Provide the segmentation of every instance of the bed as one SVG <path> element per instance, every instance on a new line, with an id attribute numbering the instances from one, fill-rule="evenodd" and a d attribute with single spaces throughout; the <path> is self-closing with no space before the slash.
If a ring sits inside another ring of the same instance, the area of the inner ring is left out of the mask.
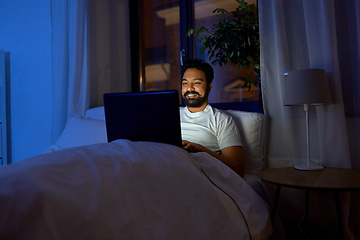
<path id="1" fill-rule="evenodd" d="M 260 113 L 253 113 L 234 110 L 225 111 L 233 116 L 240 130 L 244 150 L 246 171 L 243 179 L 221 162 L 205 153 L 189 153 L 181 148 L 163 143 L 141 142 L 133 142 L 123 139 L 107 143 L 103 106 L 87 110 L 85 117 L 75 114 L 69 119 L 63 132 L 57 142 L 40 155 L 0 168 L 0 239 L 157 239 L 269 239 L 273 231 L 270 219 L 267 190 L 258 177 L 263 165 L 264 116 Z"/>

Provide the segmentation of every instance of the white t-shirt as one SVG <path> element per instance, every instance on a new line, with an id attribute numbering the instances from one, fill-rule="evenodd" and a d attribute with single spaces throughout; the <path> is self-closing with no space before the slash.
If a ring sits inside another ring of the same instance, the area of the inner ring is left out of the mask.
<path id="1" fill-rule="evenodd" d="M 242 146 L 240 135 L 239 131 L 232 117 L 223 112 L 222 112 L 217 109 L 212 107 L 208 104 L 206 108 L 203 111 L 194 113 L 190 112 L 186 107 L 180 110 L 181 130 L 182 136 L 182 140 L 186 140 L 202 145 L 207 148 L 219 154 L 221 149 L 232 146 Z"/>

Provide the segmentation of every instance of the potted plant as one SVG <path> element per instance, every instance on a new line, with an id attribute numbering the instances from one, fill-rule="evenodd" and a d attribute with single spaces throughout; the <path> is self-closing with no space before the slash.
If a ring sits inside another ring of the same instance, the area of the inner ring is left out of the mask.
<path id="1" fill-rule="evenodd" d="M 249 4 L 243 0 L 235 0 L 240 4 L 233 13 L 233 19 L 224 16 L 228 11 L 219 7 L 212 12 L 220 15 L 217 23 L 213 25 L 213 26 L 210 32 L 204 25 L 196 30 L 192 28 L 187 31 L 187 36 L 195 35 L 203 44 L 201 51 L 202 55 L 206 49 L 207 53 L 212 65 L 220 64 L 219 65 L 230 63 L 237 66 L 241 69 L 244 67 L 247 69 L 253 69 L 255 75 L 260 76 L 260 68 L 259 64 L 260 56 L 260 48 L 259 31 L 258 18 L 256 12 L 256 4 Z M 248 87 L 250 91 L 251 85 L 257 86 L 256 82 L 248 76 L 248 77 L 242 88 Z M 202 35 L 200 39 L 198 37 Z"/>

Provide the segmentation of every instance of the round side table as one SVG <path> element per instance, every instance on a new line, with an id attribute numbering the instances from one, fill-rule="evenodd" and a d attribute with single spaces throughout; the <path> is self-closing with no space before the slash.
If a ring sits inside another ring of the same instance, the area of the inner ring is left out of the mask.
<path id="1" fill-rule="evenodd" d="M 336 212 L 340 238 L 344 238 L 343 226 L 341 214 L 341 210 L 339 192 L 342 191 L 353 191 L 360 190 L 360 170 L 337 168 L 324 168 L 323 170 L 313 171 L 307 171 L 297 170 L 291 166 L 286 168 L 280 168 L 265 170 L 261 172 L 259 176 L 262 180 L 277 186 L 276 191 L 273 208 L 271 214 L 271 219 L 273 223 L 277 208 L 281 187 L 297 188 L 306 190 L 306 208 L 308 204 L 309 190 L 324 191 L 333 191 L 335 195 Z"/>

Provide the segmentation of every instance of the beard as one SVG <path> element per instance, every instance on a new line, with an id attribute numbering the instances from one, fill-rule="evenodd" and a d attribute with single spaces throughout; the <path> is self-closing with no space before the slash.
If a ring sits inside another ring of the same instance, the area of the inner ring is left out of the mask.
<path id="1" fill-rule="evenodd" d="M 204 95 L 205 96 L 201 96 L 198 92 L 192 91 L 188 91 L 182 96 L 185 104 L 188 107 L 194 108 L 198 108 L 202 106 L 207 101 L 209 93 L 206 91 Z M 193 99 L 190 99 L 186 97 L 189 94 L 194 94 L 198 95 L 198 97 Z"/>

